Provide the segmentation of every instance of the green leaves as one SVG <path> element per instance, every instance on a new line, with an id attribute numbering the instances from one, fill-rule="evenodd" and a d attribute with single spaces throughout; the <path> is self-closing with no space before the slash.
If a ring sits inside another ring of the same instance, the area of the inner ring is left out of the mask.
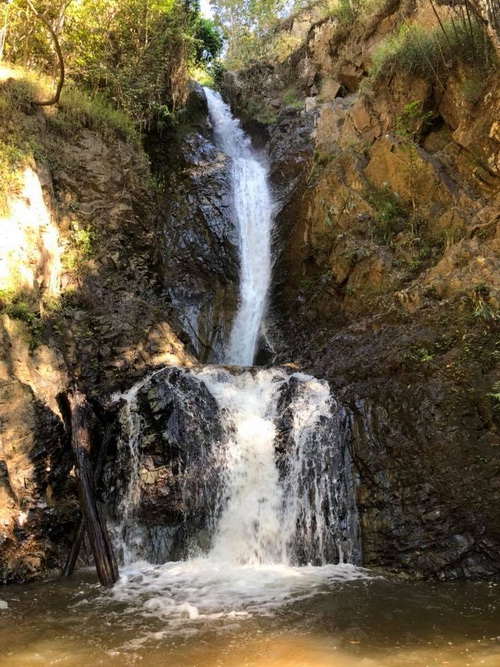
<path id="1" fill-rule="evenodd" d="M 131 116 L 140 132 L 146 131 L 159 120 L 164 124 L 166 116 L 173 115 L 181 108 L 187 96 L 188 66 L 196 60 L 206 63 L 216 56 L 222 48 L 222 37 L 212 21 L 201 18 L 196 4 L 173 0 L 47 0 L 33 0 L 35 6 L 56 32 L 62 49 L 69 79 L 92 94 L 98 93 L 117 108 L 121 108 Z M 9 16 L 5 54 L 11 62 L 51 73 L 55 62 L 53 48 L 42 25 L 38 25 L 27 11 L 25 0 L 13 0 Z"/>

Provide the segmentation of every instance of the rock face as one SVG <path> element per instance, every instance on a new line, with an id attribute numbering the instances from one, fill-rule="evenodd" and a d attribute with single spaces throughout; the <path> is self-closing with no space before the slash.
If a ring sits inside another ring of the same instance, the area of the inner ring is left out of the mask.
<path id="1" fill-rule="evenodd" d="M 2 409 L 2 419 L 0 437 L 0 583 L 26 580 L 56 571 L 65 555 L 67 536 L 77 517 L 76 488 L 74 480 L 69 474 L 72 464 L 69 447 L 59 418 L 42 401 L 38 400 L 29 385 L 13 379 L 0 382 L 0 405 Z"/>
<path id="2" fill-rule="evenodd" d="M 177 313 L 180 324 L 188 337 L 192 348 L 200 361 L 215 363 L 222 360 L 222 350 L 228 339 L 233 316 L 237 306 L 238 290 L 239 252 L 232 205 L 231 165 L 229 159 L 217 150 L 211 140 L 210 126 L 199 132 L 188 133 L 181 141 L 179 152 L 181 166 L 169 186 L 164 217 L 164 269 L 167 293 Z M 203 91 L 195 90 L 191 95 L 201 97 L 201 106 L 206 118 L 208 111 Z"/>
<path id="3" fill-rule="evenodd" d="M 8 241 L 0 243 L 0 524 L 0 581 L 19 581 L 43 576 L 61 566 L 67 554 L 73 527 L 78 517 L 76 485 L 71 472 L 72 458 L 56 396 L 75 383 L 88 395 L 100 413 L 111 392 L 130 385 L 148 369 L 168 364 L 188 364 L 194 361 L 170 326 L 172 311 L 165 296 L 162 248 L 163 229 L 145 155 L 116 136 L 83 127 L 63 136 L 49 116 L 18 111 L 13 122 L 38 138 L 50 160 L 31 161 L 19 174 L 19 190 L 11 194 L 0 226 Z"/>
<path id="4" fill-rule="evenodd" d="M 207 537 L 216 512 L 219 497 L 220 471 L 213 444 L 221 442 L 223 435 L 217 403 L 201 380 L 179 368 L 166 368 L 142 383 L 134 397 L 121 408 L 119 419 L 120 427 L 116 456 L 107 473 L 106 487 L 113 490 L 110 502 L 118 502 L 114 514 L 114 523 L 121 524 L 119 541 L 140 543 L 140 547 L 133 547 L 135 558 L 145 558 L 157 562 L 186 557 L 194 547 L 206 547 Z"/>
<path id="5" fill-rule="evenodd" d="M 267 120 L 272 177 L 279 206 L 276 221 L 276 261 L 268 329 L 279 362 L 294 362 L 318 377 L 328 377 L 339 400 L 353 411 L 352 454 L 359 473 L 358 502 L 363 538 L 363 562 L 416 576 L 447 578 L 495 576 L 500 572 L 500 488 L 497 482 L 500 460 L 498 389 L 500 366 L 498 347 L 500 248 L 498 141 L 495 119 L 500 116 L 499 78 L 493 69 L 481 89 L 479 104 L 470 99 L 464 81 L 468 75 L 458 66 L 437 83 L 432 77 L 413 77 L 395 67 L 390 76 L 368 77 L 375 50 L 405 15 L 405 21 L 431 28 L 437 20 L 425 3 L 391 3 L 360 30 L 339 29 L 333 18 L 314 24 L 302 46 L 287 61 L 274 67 L 254 65 L 247 75 L 226 76 L 227 92 L 235 108 L 245 114 L 259 107 L 259 119 Z M 449 8 L 439 7 L 443 21 Z M 291 85 L 296 102 L 289 105 Z"/>

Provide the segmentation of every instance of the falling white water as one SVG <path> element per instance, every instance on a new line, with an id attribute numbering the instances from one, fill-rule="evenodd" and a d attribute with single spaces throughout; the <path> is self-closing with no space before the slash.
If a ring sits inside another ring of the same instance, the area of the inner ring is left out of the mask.
<path id="1" fill-rule="evenodd" d="M 281 531 L 281 520 L 283 508 L 283 490 L 280 484 L 278 469 L 276 465 L 274 443 L 276 435 L 275 417 L 279 391 L 286 379 L 286 373 L 278 370 L 262 370 L 255 374 L 248 372 L 232 377 L 227 370 L 216 372 L 208 367 L 198 375 L 216 399 L 224 417 L 224 426 L 229 435 L 222 452 L 225 499 L 210 555 L 215 560 L 250 565 L 269 563 L 281 563 L 285 561 L 286 538 Z"/>
<path id="2" fill-rule="evenodd" d="M 229 364 L 248 366 L 253 364 L 262 319 L 265 311 L 267 294 L 271 275 L 271 248 L 272 202 L 267 176 L 267 169 L 252 149 L 250 141 L 219 94 L 210 89 L 205 88 L 209 110 L 218 147 L 232 159 L 232 169 L 234 204 L 240 247 L 240 301 L 233 325 L 225 361 Z"/>
<path id="3" fill-rule="evenodd" d="M 211 491 L 216 494 L 213 526 L 206 526 L 211 532 L 211 548 L 202 556 L 155 566 L 145 562 L 130 563 L 122 572 L 121 580 L 113 589 L 113 598 L 136 608 L 142 615 L 162 617 L 167 621 L 166 633 L 186 626 L 186 618 L 194 623 L 226 617 L 234 619 L 253 613 L 267 613 L 289 601 L 311 596 L 325 583 L 368 577 L 367 573 L 346 562 L 357 562 L 357 526 L 353 512 L 353 499 L 348 497 L 350 462 L 344 460 L 342 452 L 346 449 L 338 409 L 331 396 L 327 382 L 282 368 L 233 371 L 226 368 L 207 366 L 193 369 L 167 369 L 154 380 L 154 384 L 166 382 L 169 394 L 174 394 L 191 419 L 207 420 L 195 391 L 182 394 L 179 387 L 170 385 L 169 373 L 175 371 L 204 384 L 217 403 L 218 415 L 211 412 L 207 418 L 220 421 L 221 438 L 211 443 L 220 484 Z M 129 392 L 121 421 L 125 429 L 130 423 L 133 446 L 140 451 L 142 435 L 135 430 L 140 421 L 139 394 L 155 396 L 153 388 L 147 385 L 134 392 Z M 277 445 L 282 449 L 281 462 L 276 461 Z M 139 497 L 134 492 L 127 492 L 126 501 Z M 140 476 L 132 471 L 129 480 L 140 480 Z M 136 465 L 140 456 L 131 456 L 131 464 Z M 338 559 L 338 565 L 326 564 Z"/>
<path id="4" fill-rule="evenodd" d="M 112 527 L 114 541 L 118 548 L 121 559 L 125 566 L 137 561 L 137 554 L 141 551 L 144 535 L 141 527 L 136 518 L 135 513 L 139 503 L 141 494 L 140 475 L 141 461 L 139 443 L 142 431 L 142 420 L 137 403 L 137 397 L 140 390 L 149 383 L 151 379 L 162 370 L 158 370 L 150 374 L 127 391 L 115 393 L 111 398 L 112 404 L 122 400 L 124 404 L 119 417 L 123 431 L 126 435 L 125 442 L 127 452 L 118 450 L 118 466 L 123 467 L 123 459 L 130 459 L 127 466 L 128 476 L 126 485 L 119 502 L 118 513 L 120 517 L 120 521 Z"/>

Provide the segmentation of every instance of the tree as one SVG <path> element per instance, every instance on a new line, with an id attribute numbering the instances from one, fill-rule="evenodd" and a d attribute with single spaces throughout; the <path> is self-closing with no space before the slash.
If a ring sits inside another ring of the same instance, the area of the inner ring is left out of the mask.
<path id="1" fill-rule="evenodd" d="M 275 23 L 278 17 L 282 16 L 289 5 L 285 0 L 211 0 L 211 6 L 213 10 L 216 22 L 221 28 L 228 43 L 228 50 L 226 56 L 229 66 L 238 66 L 241 62 L 253 57 L 258 58 L 260 54 L 260 41 L 263 36 Z"/>
<path id="2" fill-rule="evenodd" d="M 65 68 L 63 55 L 56 32 L 48 20 L 43 15 L 39 13 L 30 0 L 26 0 L 29 7 L 35 15 L 47 28 L 52 38 L 57 55 L 59 66 L 59 76 L 56 90 L 53 96 L 47 100 L 39 101 L 34 102 L 39 106 L 48 106 L 56 104 L 59 102 L 61 92 L 64 84 L 65 76 Z M 70 4 L 67 2 L 66 7 Z"/>
<path id="3" fill-rule="evenodd" d="M 212 19 L 198 17 L 195 34 L 195 38 L 197 42 L 196 47 L 196 61 L 199 63 L 207 63 L 215 59 L 220 55 L 223 45 L 223 38 L 221 33 Z"/>
<path id="4" fill-rule="evenodd" d="M 221 51 L 222 37 L 212 21 L 201 18 L 197 1 L 186 0 L 12 0 L 5 53 L 9 61 L 50 74 L 59 74 L 56 94 L 44 103 L 54 103 L 58 100 L 65 77 L 68 84 L 74 84 L 126 111 L 140 129 L 146 131 L 156 123 L 164 125 L 172 121 L 186 99 L 190 65 L 197 61 L 206 64 Z M 58 61 L 53 61 L 55 48 Z M 34 21 L 33 13 L 40 19 Z"/>

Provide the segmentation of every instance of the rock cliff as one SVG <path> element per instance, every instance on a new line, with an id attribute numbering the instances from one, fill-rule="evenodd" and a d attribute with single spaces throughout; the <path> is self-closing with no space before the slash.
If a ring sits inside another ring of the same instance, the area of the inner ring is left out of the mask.
<path id="1" fill-rule="evenodd" d="M 38 112 L 26 99 L 26 83 L 17 70 L 7 71 L 8 78 L 0 84 L 1 109 L 11 111 L 8 119 L 1 117 L 0 133 L 5 145 L 14 145 L 18 158 L 9 181 L 4 183 L 0 227 L 0 428 L 0 581 L 19 581 L 46 575 L 63 565 L 78 512 L 73 460 L 57 397 L 76 384 L 94 404 L 96 442 L 100 441 L 105 423 L 114 418 L 105 411 L 112 393 L 129 387 L 149 370 L 165 365 L 191 365 L 197 353 L 204 358 L 223 336 L 216 326 L 225 321 L 217 307 L 218 302 L 230 303 L 232 291 L 237 287 L 232 226 L 220 211 L 228 207 L 226 166 L 209 140 L 209 128 L 192 125 L 182 138 L 163 138 L 169 158 L 169 175 L 166 187 L 156 187 L 144 152 L 117 129 L 82 114 L 75 118 L 63 107 Z M 203 168 L 210 159 L 211 170 Z"/>
<path id="2" fill-rule="evenodd" d="M 341 401 L 353 411 L 352 453 L 359 472 L 358 503 L 362 525 L 364 562 L 415 575 L 445 578 L 499 574 L 500 507 L 499 356 L 500 289 L 499 140 L 497 127 L 500 110 L 498 70 L 494 62 L 484 68 L 455 57 L 444 70 L 425 72 L 404 66 L 405 49 L 384 67 L 375 68 L 403 27 L 412 39 L 424 25 L 436 37 L 440 24 L 428 3 L 388 2 L 364 21 L 347 26 L 337 16 L 312 22 L 301 46 L 280 64 L 258 63 L 245 72 L 225 74 L 224 88 L 237 113 L 260 123 L 260 133 L 269 135 L 268 149 L 278 211 L 276 222 L 276 264 L 268 328 L 279 362 L 294 362 L 319 377 L 328 377 Z M 439 7 L 441 22 L 449 20 L 450 6 Z"/>

